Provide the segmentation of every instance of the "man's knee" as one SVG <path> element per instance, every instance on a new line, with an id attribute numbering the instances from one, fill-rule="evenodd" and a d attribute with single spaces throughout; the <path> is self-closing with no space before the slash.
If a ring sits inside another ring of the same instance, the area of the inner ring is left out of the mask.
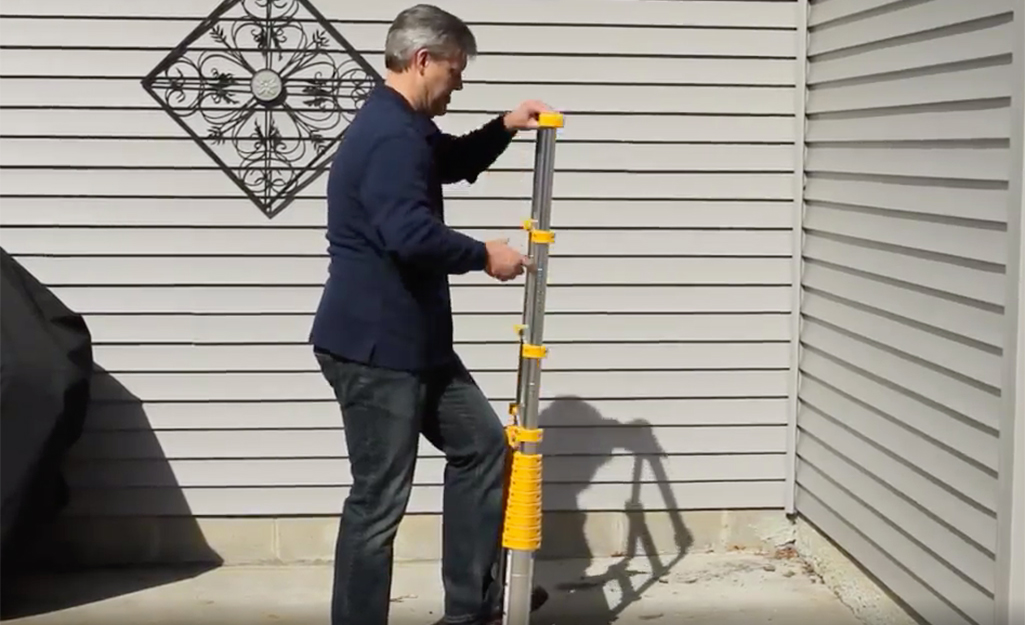
<path id="1" fill-rule="evenodd" d="M 482 447 L 484 451 L 488 456 L 503 457 L 508 453 L 509 449 L 508 438 L 506 428 L 498 419 L 487 419 L 488 426 L 484 428 L 485 433 L 482 439 Z"/>
<path id="2" fill-rule="evenodd" d="M 484 435 L 480 437 L 477 452 L 480 456 L 479 460 L 480 464 L 488 468 L 487 473 L 497 480 L 503 479 L 509 456 L 511 452 L 505 427 L 496 419 L 492 419 L 490 425 L 485 430 Z"/>
<path id="3" fill-rule="evenodd" d="M 367 548 L 376 549 L 390 544 L 397 532 L 398 527 L 405 513 L 412 485 L 398 482 L 368 484 L 356 479 L 343 509 L 343 523 L 357 535 Z"/>

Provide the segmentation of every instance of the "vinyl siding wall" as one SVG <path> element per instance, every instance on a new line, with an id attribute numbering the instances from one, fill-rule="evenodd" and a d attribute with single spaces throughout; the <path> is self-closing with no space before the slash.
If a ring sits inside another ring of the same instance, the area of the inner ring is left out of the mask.
<path id="1" fill-rule="evenodd" d="M 1007 339 L 1005 264 L 1021 243 L 1008 239 L 1011 118 L 1012 66 L 1011 0 L 931 0 L 919 3 L 882 0 L 829 0 L 811 3 L 809 15 L 805 201 L 796 509 L 825 532 L 929 623 L 993 624 L 996 578 L 999 442 L 1004 347 Z"/>
<path id="2" fill-rule="evenodd" d="M 540 98 L 568 114 L 556 155 L 553 252 L 543 393 L 546 407 L 562 395 L 583 399 L 547 412 L 547 509 L 620 510 L 630 494 L 634 459 L 664 454 L 668 496 L 650 465 L 641 473 L 640 503 L 650 509 L 783 507 L 790 328 L 795 105 L 795 1 L 589 2 L 459 2 L 438 3 L 471 22 L 482 50 L 441 127 L 464 132 L 524 98 Z M 216 6 L 214 0 L 7 0 L 1 10 L 0 168 L 3 209 L 2 244 L 72 308 L 85 314 L 94 335 L 100 373 L 86 435 L 74 451 L 72 515 L 315 515 L 338 513 L 350 481 L 339 412 L 305 342 L 326 270 L 323 177 L 274 220 L 265 218 L 145 92 L 138 82 Z M 499 286 L 481 274 L 454 279 L 458 349 L 501 415 L 514 390 L 516 351 L 512 326 L 519 321 L 523 282 Z M 449 222 L 473 236 L 524 238 L 517 225 L 528 215 L 534 137 L 525 133 L 477 184 L 448 189 Z M 380 72 L 386 25 L 407 2 L 321 2 L 315 3 Z M 433 514 L 440 509 L 443 459 L 425 443 L 409 511 Z M 981 372 L 988 375 L 991 362 L 979 351 Z M 999 247 L 981 245 L 988 259 Z"/>

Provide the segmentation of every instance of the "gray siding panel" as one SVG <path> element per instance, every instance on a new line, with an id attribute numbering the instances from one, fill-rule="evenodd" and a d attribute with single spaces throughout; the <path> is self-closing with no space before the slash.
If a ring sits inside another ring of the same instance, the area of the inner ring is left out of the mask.
<path id="1" fill-rule="evenodd" d="M 1008 0 L 898 2 L 891 0 L 828 0 L 810 5 L 801 318 L 796 507 L 930 623 L 994 623 L 998 440 L 1006 284 L 1011 68 L 1011 6 Z"/>
<path id="2" fill-rule="evenodd" d="M 1002 392 L 1005 402 L 1000 428 L 999 494 L 996 585 L 997 623 L 1025 622 L 1025 525 L 1025 0 L 1012 0 L 1014 4 L 1014 22 L 1013 77 L 1015 84 L 1011 103 L 1012 111 L 1011 138 L 1012 153 L 1010 171 L 1008 229 L 1010 251 L 1007 268 L 1008 284 L 1004 354 L 1005 365 Z"/>
<path id="3" fill-rule="evenodd" d="M 538 97 L 569 114 L 557 149 L 553 217 L 557 238 L 551 272 L 544 402 L 556 423 L 548 423 L 545 505 L 550 509 L 622 510 L 636 460 L 664 463 L 672 498 L 659 491 L 659 476 L 646 469 L 638 495 L 646 508 L 780 508 L 784 500 L 795 167 L 796 2 L 760 1 L 606 2 L 583 1 L 488 3 L 455 0 L 439 3 L 472 22 L 481 50 L 441 127 L 464 133 L 523 98 Z M 71 306 L 85 315 L 94 334 L 99 373 L 88 431 L 74 453 L 74 515 L 309 515 L 337 513 L 350 480 L 338 410 L 305 342 L 326 270 L 323 178 L 274 220 L 265 219 L 143 90 L 138 81 L 212 9 L 210 0 L 55 0 L 3 2 L 0 126 L 4 246 Z M 501 415 L 515 387 L 515 325 L 522 305 L 522 284 L 500 285 L 474 274 L 454 279 L 458 349 Z M 478 183 L 448 189 L 449 223 L 475 237 L 523 239 L 532 181 L 533 137 L 525 133 Z M 380 72 L 387 23 L 409 3 L 389 0 L 371 3 L 320 3 L 342 33 Z M 441 460 L 425 445 L 410 509 L 428 513 L 440 510 Z M 588 407 L 556 399 L 579 396 Z"/>

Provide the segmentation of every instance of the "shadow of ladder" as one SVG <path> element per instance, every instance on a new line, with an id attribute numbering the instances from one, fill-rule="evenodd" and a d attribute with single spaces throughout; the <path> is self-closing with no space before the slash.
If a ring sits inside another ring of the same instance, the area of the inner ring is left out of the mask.
<path id="1" fill-rule="evenodd" d="M 644 516 L 645 509 L 641 500 L 641 482 L 644 459 L 641 455 L 634 455 L 631 497 L 624 503 L 628 522 L 628 529 L 625 553 L 620 561 L 610 566 L 602 576 L 604 581 L 617 581 L 621 590 L 620 602 L 609 611 L 609 622 L 615 621 L 628 606 L 637 601 L 677 565 L 686 554 L 686 546 L 681 544 L 672 560 L 664 565 L 659 557 L 658 549 Z M 676 511 L 677 507 L 664 467 L 658 456 L 650 456 L 650 462 L 663 498 L 669 510 Z M 632 586 L 630 564 L 638 554 L 638 546 L 648 555 L 651 565 L 651 575 L 646 581 L 636 588 Z M 689 535 L 677 513 L 670 513 L 670 518 L 674 528 L 674 535 L 679 538 Z"/>

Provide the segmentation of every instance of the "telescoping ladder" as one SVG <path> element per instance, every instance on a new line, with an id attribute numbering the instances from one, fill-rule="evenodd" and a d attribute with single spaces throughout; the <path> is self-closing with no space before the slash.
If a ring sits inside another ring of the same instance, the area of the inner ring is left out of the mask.
<path id="1" fill-rule="evenodd" d="M 526 273 L 522 323 L 515 327 L 521 338 L 516 397 L 509 407 L 511 421 L 506 429 L 512 450 L 502 540 L 508 559 L 503 558 L 503 569 L 507 568 L 504 619 L 505 625 L 528 625 L 531 611 L 534 556 L 541 544 L 542 458 L 539 447 L 542 436 L 539 421 L 541 362 L 547 351 L 543 344 L 544 317 L 549 247 L 554 241 L 554 235 L 550 229 L 556 131 L 563 126 L 563 117 L 560 113 L 548 112 L 539 115 L 536 139 L 531 217 L 522 224 L 528 232 L 528 257 L 532 260 L 531 267 Z"/>

